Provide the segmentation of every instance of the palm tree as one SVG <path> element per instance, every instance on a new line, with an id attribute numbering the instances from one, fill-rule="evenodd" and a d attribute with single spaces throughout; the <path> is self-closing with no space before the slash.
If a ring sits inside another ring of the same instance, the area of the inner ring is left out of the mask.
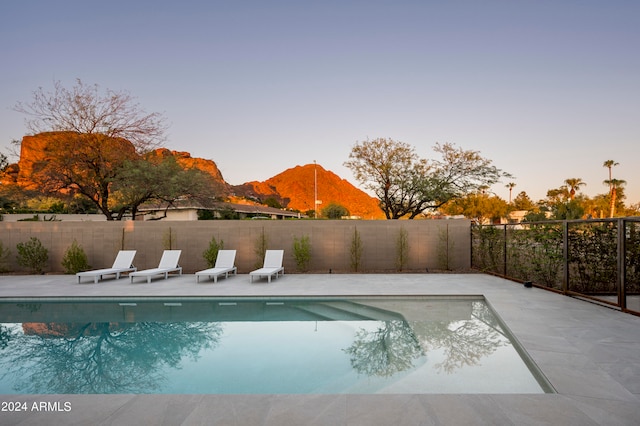
<path id="1" fill-rule="evenodd" d="M 609 177 L 608 181 L 611 182 L 612 180 L 612 167 L 619 165 L 619 163 L 618 163 L 613 160 L 605 160 L 602 166 L 608 168 Z M 610 195 L 612 190 L 612 186 L 610 183 L 609 185 L 609 189 Z"/>
<path id="2" fill-rule="evenodd" d="M 512 192 L 513 188 L 517 185 L 513 182 L 509 182 L 506 186 L 509 190 L 509 204 L 511 204 L 512 200 Z"/>
<path id="3" fill-rule="evenodd" d="M 569 178 L 565 180 L 566 185 L 570 188 L 569 195 L 571 201 L 575 198 L 576 191 L 582 186 L 586 186 L 586 185 L 585 181 L 584 183 L 581 178 Z"/>
<path id="4" fill-rule="evenodd" d="M 610 189 L 610 217 L 613 218 L 615 214 L 615 206 L 618 189 L 620 189 L 626 184 L 626 180 L 616 179 L 610 179 L 603 182 L 605 185 L 609 185 Z"/>

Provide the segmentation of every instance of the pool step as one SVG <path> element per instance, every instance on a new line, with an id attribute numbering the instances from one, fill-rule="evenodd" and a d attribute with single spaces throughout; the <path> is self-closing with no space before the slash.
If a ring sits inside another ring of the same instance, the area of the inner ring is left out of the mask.
<path id="1" fill-rule="evenodd" d="M 342 301 L 326 302 L 302 305 L 295 306 L 299 309 L 317 316 L 320 318 L 328 320 L 341 320 L 345 321 L 364 320 L 375 320 L 379 321 L 394 320 L 403 320 L 402 316 L 396 313 L 355 303 Z"/>

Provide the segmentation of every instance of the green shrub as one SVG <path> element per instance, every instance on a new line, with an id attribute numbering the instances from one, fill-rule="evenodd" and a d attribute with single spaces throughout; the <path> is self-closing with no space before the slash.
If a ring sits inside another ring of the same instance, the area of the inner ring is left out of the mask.
<path id="1" fill-rule="evenodd" d="M 36 214 L 29 218 L 18 219 L 19 222 L 32 221 L 40 221 L 40 218 L 38 214 Z"/>
<path id="2" fill-rule="evenodd" d="M 0 272 L 6 272 L 9 270 L 8 265 L 8 258 L 10 254 L 10 250 L 8 248 L 4 247 L 3 243 L 0 240 Z"/>
<path id="3" fill-rule="evenodd" d="M 439 268 L 443 270 L 450 270 L 451 268 L 452 255 L 453 251 L 454 240 L 450 239 L 449 230 L 449 226 L 448 224 L 444 227 L 439 227 L 438 232 L 438 237 L 437 256 Z"/>
<path id="4" fill-rule="evenodd" d="M 256 269 L 260 268 L 264 265 L 264 261 L 266 252 L 268 245 L 268 238 L 264 231 L 263 227 L 261 233 L 258 237 L 255 242 L 254 253 L 256 254 L 257 258 L 255 265 Z"/>
<path id="5" fill-rule="evenodd" d="M 341 219 L 342 217 L 349 216 L 349 210 L 345 207 L 341 205 L 334 202 L 331 202 L 328 206 L 322 209 L 321 214 L 324 217 L 331 219 Z"/>
<path id="6" fill-rule="evenodd" d="M 398 271 L 402 271 L 406 265 L 408 261 L 408 234 L 407 230 L 401 227 L 399 231 L 398 236 L 396 242 L 396 266 Z"/>
<path id="7" fill-rule="evenodd" d="M 298 271 L 304 272 L 308 270 L 309 265 L 311 258 L 311 246 L 310 241 L 308 236 L 303 236 L 299 239 L 294 236 L 293 243 L 293 253 L 296 264 Z"/>
<path id="8" fill-rule="evenodd" d="M 35 237 L 31 237 L 29 241 L 17 244 L 17 260 L 19 265 L 30 269 L 32 273 L 43 274 L 48 260 L 48 251 L 42 244 L 39 239 Z"/>
<path id="9" fill-rule="evenodd" d="M 351 243 L 350 251 L 351 257 L 351 268 L 357 273 L 361 265 L 361 260 L 363 248 L 362 242 L 360 234 L 355 227 Z"/>
<path id="10" fill-rule="evenodd" d="M 197 213 L 197 219 L 200 220 L 213 220 L 215 219 L 215 215 L 213 211 L 209 210 L 198 210 Z"/>
<path id="11" fill-rule="evenodd" d="M 77 241 L 75 239 L 71 245 L 66 251 L 63 258 L 62 263 L 65 273 L 70 274 L 76 274 L 77 272 L 84 271 L 88 270 L 90 268 L 87 257 L 82 247 L 78 245 Z"/>
<path id="12" fill-rule="evenodd" d="M 171 227 L 169 227 L 167 231 L 163 234 L 163 245 L 164 249 L 169 250 L 173 250 L 175 246 L 175 232 L 173 232 Z"/>
<path id="13" fill-rule="evenodd" d="M 212 237 L 208 247 L 203 253 L 203 258 L 207 261 L 208 268 L 212 268 L 215 264 L 219 250 L 222 250 L 224 247 L 224 241 L 222 240 L 218 243 L 215 237 Z"/>

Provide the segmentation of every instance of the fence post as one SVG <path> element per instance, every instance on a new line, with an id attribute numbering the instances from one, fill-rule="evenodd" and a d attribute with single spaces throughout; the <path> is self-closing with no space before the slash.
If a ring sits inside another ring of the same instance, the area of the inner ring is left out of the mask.
<path id="1" fill-rule="evenodd" d="M 507 278 L 507 224 L 504 224 L 503 239 L 504 240 L 503 247 L 503 276 Z"/>
<path id="2" fill-rule="evenodd" d="M 569 278 L 569 255 L 568 232 L 568 221 L 564 220 L 562 224 L 563 234 L 563 265 L 564 267 L 562 285 L 562 292 L 566 295 L 568 290 Z"/>
<path id="3" fill-rule="evenodd" d="M 474 225 L 471 221 L 470 224 L 470 245 L 469 249 L 470 253 L 470 261 L 471 267 L 473 270 L 474 266 L 474 255 L 473 257 L 474 252 L 473 248 L 474 244 Z"/>
<path id="4" fill-rule="evenodd" d="M 617 277 L 616 281 L 618 297 L 618 304 L 624 312 L 626 309 L 626 222 L 623 218 L 618 219 L 617 246 Z"/>

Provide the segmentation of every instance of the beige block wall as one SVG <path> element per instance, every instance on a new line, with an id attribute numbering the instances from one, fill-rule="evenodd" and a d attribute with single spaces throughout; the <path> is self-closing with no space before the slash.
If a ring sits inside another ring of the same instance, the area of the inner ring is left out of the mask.
<path id="1" fill-rule="evenodd" d="M 207 248 L 212 237 L 224 242 L 225 249 L 237 249 L 236 263 L 240 273 L 247 273 L 255 268 L 258 258 L 255 250 L 263 232 L 267 240 L 267 249 L 285 249 L 284 267 L 287 273 L 297 272 L 292 246 L 294 237 L 308 236 L 311 244 L 310 272 L 327 273 L 331 270 L 336 273 L 351 272 L 351 246 L 356 228 L 362 241 L 361 272 L 396 271 L 397 243 L 401 228 L 407 230 L 409 253 L 405 271 L 423 272 L 427 270 L 445 269 L 445 254 L 448 248 L 449 269 L 458 271 L 470 269 L 470 222 L 466 220 L 372 221 L 349 220 L 337 221 L 320 220 L 286 221 L 245 221 L 144 222 L 140 221 L 108 222 L 0 222 L 0 242 L 11 251 L 8 261 L 10 271 L 25 271 L 16 262 L 17 244 L 36 236 L 49 251 L 48 272 L 61 272 L 64 253 L 75 239 L 84 250 L 93 268 L 110 267 L 119 249 L 137 249 L 135 264 L 139 269 L 157 267 L 163 250 L 169 248 L 182 250 L 181 263 L 185 273 L 193 273 L 206 267 L 202 254 Z"/>

